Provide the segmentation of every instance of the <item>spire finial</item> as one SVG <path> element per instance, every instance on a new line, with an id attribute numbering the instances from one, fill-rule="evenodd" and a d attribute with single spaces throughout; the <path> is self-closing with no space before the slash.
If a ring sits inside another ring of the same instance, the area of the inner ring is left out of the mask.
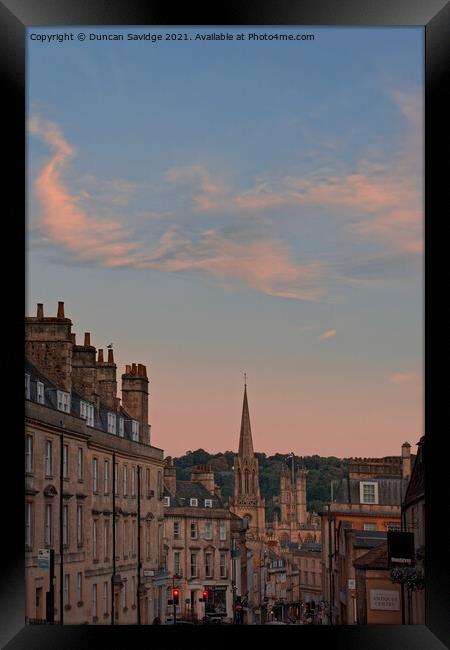
<path id="1" fill-rule="evenodd" d="M 244 379 L 244 385 L 246 388 L 247 382 L 247 373 L 245 372 L 243 373 Z"/>

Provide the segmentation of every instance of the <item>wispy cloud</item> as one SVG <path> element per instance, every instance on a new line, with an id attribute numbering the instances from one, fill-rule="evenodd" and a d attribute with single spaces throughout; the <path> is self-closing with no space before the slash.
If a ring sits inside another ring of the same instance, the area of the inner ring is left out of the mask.
<path id="1" fill-rule="evenodd" d="M 322 333 L 319 337 L 320 340 L 323 340 L 335 337 L 336 335 L 336 331 L 335 329 L 331 329 Z"/>
<path id="2" fill-rule="evenodd" d="M 82 205 L 82 199 L 89 204 L 90 192 L 79 187 L 76 196 L 62 177 L 68 162 L 75 152 L 72 146 L 66 142 L 57 124 L 35 117 L 30 120 L 29 131 L 43 140 L 52 150 L 52 157 L 43 167 L 36 180 L 36 191 L 41 204 L 41 220 L 38 228 L 44 237 L 64 247 L 79 260 L 95 262 L 108 267 L 125 266 L 137 269 L 152 269 L 170 272 L 201 272 L 226 282 L 237 282 L 269 295 L 302 300 L 318 300 L 324 293 L 323 280 L 325 273 L 325 267 L 318 261 L 296 262 L 290 250 L 283 242 L 273 238 L 246 234 L 240 231 L 232 232 L 228 229 L 207 230 L 195 235 L 186 235 L 176 224 L 168 228 L 153 247 L 137 242 L 135 234 L 116 218 L 100 218 Z M 203 193 L 214 195 L 224 191 L 224 185 L 213 182 L 202 167 L 194 166 L 190 168 L 168 170 L 168 178 L 174 182 L 182 182 L 194 178 L 198 179 Z M 127 194 L 132 191 L 133 185 L 114 182 L 112 187 Z"/>
<path id="3" fill-rule="evenodd" d="M 392 374 L 389 378 L 389 382 L 395 385 L 399 385 L 416 382 L 418 381 L 418 373 L 413 371 L 409 372 L 399 372 Z"/>
<path id="4" fill-rule="evenodd" d="M 39 173 L 35 185 L 41 205 L 41 224 L 47 235 L 55 242 L 64 246 L 82 260 L 99 262 L 107 266 L 118 266 L 130 264 L 133 252 L 137 249 L 137 244 L 129 240 L 129 233 L 118 220 L 98 219 L 87 213 L 80 203 L 80 199 L 72 194 L 62 179 L 62 174 L 68 161 L 74 154 L 74 148 L 65 140 L 59 127 L 54 123 L 33 116 L 29 123 L 29 132 L 43 140 L 54 153 Z"/>

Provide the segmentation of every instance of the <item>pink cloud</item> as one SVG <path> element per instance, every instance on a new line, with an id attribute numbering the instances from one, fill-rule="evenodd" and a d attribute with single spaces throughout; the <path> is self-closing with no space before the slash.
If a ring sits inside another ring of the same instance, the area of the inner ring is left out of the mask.
<path id="1" fill-rule="evenodd" d="M 396 385 L 400 385 L 408 383 L 416 382 L 418 379 L 418 374 L 415 372 L 398 372 L 400 373 L 395 373 L 389 377 L 389 382 Z"/>
<path id="2" fill-rule="evenodd" d="M 176 229 L 171 229 L 163 235 L 158 245 L 147 258 L 140 261 L 136 266 L 140 268 L 151 268 L 173 272 L 186 271 L 202 271 L 223 280 L 239 280 L 251 288 L 270 295 L 303 300 L 317 300 L 323 295 L 324 290 L 320 283 L 325 274 L 325 267 L 317 261 L 299 264 L 291 259 L 289 251 L 285 245 L 275 240 L 265 239 L 247 241 L 212 230 L 205 231 L 197 239 L 189 239 L 180 235 Z"/>
<path id="3" fill-rule="evenodd" d="M 62 180 L 61 175 L 67 162 L 74 154 L 74 150 L 65 140 L 57 124 L 34 117 L 29 121 L 29 131 L 40 138 L 53 150 L 53 155 L 40 172 L 35 183 L 38 197 L 41 204 L 41 227 L 52 240 L 64 246 L 83 260 L 94 260 L 111 267 L 129 264 L 132 260 L 131 253 L 137 249 L 137 244 L 127 240 L 129 234 L 117 220 L 97 219 L 88 214 L 81 206 L 79 200 L 71 193 Z"/>
<path id="4" fill-rule="evenodd" d="M 331 329 L 322 333 L 319 337 L 319 339 L 323 340 L 335 337 L 336 335 L 336 331 L 335 329 Z"/>
<path id="5" fill-rule="evenodd" d="M 324 276 L 324 267 L 319 262 L 297 263 L 292 259 L 286 246 L 280 242 L 269 238 L 243 241 L 239 236 L 228 236 L 218 231 L 210 230 L 193 239 L 181 235 L 175 226 L 163 234 L 155 249 L 146 254 L 140 245 L 130 239 L 132 233 L 117 220 L 97 218 L 84 209 L 80 202 L 81 197 L 89 201 L 90 194 L 81 188 L 75 197 L 61 177 L 68 160 L 74 155 L 74 149 L 65 140 L 59 128 L 56 124 L 33 117 L 29 123 L 29 132 L 39 137 L 52 149 L 53 155 L 43 167 L 36 180 L 36 191 L 41 204 L 40 231 L 52 241 L 62 245 L 81 260 L 94 261 L 108 267 L 127 266 L 138 269 L 154 269 L 171 272 L 186 272 L 199 271 L 225 281 L 238 281 L 260 292 L 276 296 L 305 300 L 318 300 L 324 291 L 319 282 Z M 220 195 L 224 190 L 224 185 L 213 181 L 205 170 L 200 165 L 186 168 L 175 168 L 168 171 L 168 178 L 174 182 L 183 182 L 194 178 L 198 179 L 205 199 L 210 195 Z M 115 188 L 127 194 L 133 190 L 132 185 L 116 181 Z"/>

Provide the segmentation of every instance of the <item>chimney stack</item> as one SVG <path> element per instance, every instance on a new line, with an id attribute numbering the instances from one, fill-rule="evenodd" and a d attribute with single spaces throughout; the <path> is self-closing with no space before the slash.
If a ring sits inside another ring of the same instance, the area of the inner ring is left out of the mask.
<path id="1" fill-rule="evenodd" d="M 176 491 L 176 468 L 171 457 L 167 457 L 164 469 L 164 483 L 171 495 L 175 497 Z"/>
<path id="2" fill-rule="evenodd" d="M 210 494 L 215 494 L 215 489 L 214 474 L 212 470 L 210 465 L 197 465 L 191 472 L 191 482 L 196 482 L 202 484 Z"/>
<path id="3" fill-rule="evenodd" d="M 64 302 L 59 301 L 58 303 L 57 318 L 59 319 L 63 319 L 65 318 L 64 309 Z"/>
<path id="4" fill-rule="evenodd" d="M 91 346 L 90 337 L 90 332 L 84 333 L 84 345 L 75 345 L 73 351 L 73 386 L 84 398 L 95 403 L 97 399 L 96 380 L 96 351 L 95 347 Z"/>
<path id="5" fill-rule="evenodd" d="M 145 366 L 139 365 L 139 367 L 145 369 L 138 374 L 138 367 L 135 362 L 130 365 L 126 365 L 126 373 L 122 375 L 122 404 L 124 409 L 135 419 L 139 421 L 140 425 L 140 430 L 139 441 L 150 445 L 148 418 L 148 386 L 149 382 L 146 373 Z"/>
<path id="6" fill-rule="evenodd" d="M 89 332 L 85 332 L 84 337 L 84 346 L 86 347 L 90 347 L 91 345 L 90 338 L 90 334 Z"/>
<path id="7" fill-rule="evenodd" d="M 116 374 L 117 368 L 113 358 L 112 349 L 108 349 L 108 359 L 106 363 L 104 360 L 103 348 L 98 350 L 98 357 L 96 379 L 96 389 L 101 401 L 114 411 L 116 411 L 117 387 L 117 378 Z"/>
<path id="8" fill-rule="evenodd" d="M 70 335 L 71 341 L 73 345 L 76 345 L 76 335 L 75 333 L 71 333 Z"/>
<path id="9" fill-rule="evenodd" d="M 72 357 L 73 343 L 71 333 L 72 322 L 64 317 L 63 303 L 59 303 L 58 312 L 58 317 L 44 318 L 43 303 L 37 303 L 37 318 L 25 318 L 25 355 L 30 361 L 61 389 L 70 392 L 72 387 Z"/>
<path id="10" fill-rule="evenodd" d="M 411 445 L 406 441 L 402 446 L 402 476 L 404 480 L 409 480 L 411 473 Z"/>

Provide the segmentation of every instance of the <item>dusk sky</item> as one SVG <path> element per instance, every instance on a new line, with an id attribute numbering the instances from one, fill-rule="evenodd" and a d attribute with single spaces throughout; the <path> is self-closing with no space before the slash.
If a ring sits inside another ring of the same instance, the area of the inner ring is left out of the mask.
<path id="1" fill-rule="evenodd" d="M 237 450 L 243 394 L 243 372 L 247 372 L 248 397 L 255 451 L 348 456 L 398 455 L 405 439 L 414 446 L 423 433 L 423 28 L 154 28 L 29 28 L 27 34 L 86 33 L 86 41 L 45 42 L 28 40 L 28 200 L 27 315 L 35 315 L 36 303 L 43 301 L 45 316 L 56 315 L 57 301 L 62 300 L 80 344 L 86 330 L 97 349 L 113 343 L 119 378 L 126 363 L 145 363 L 149 375 L 152 443 L 174 456 L 202 447 L 211 452 Z M 232 41 L 90 42 L 89 33 L 170 33 L 196 34 L 200 32 L 314 34 L 315 41 Z"/>

